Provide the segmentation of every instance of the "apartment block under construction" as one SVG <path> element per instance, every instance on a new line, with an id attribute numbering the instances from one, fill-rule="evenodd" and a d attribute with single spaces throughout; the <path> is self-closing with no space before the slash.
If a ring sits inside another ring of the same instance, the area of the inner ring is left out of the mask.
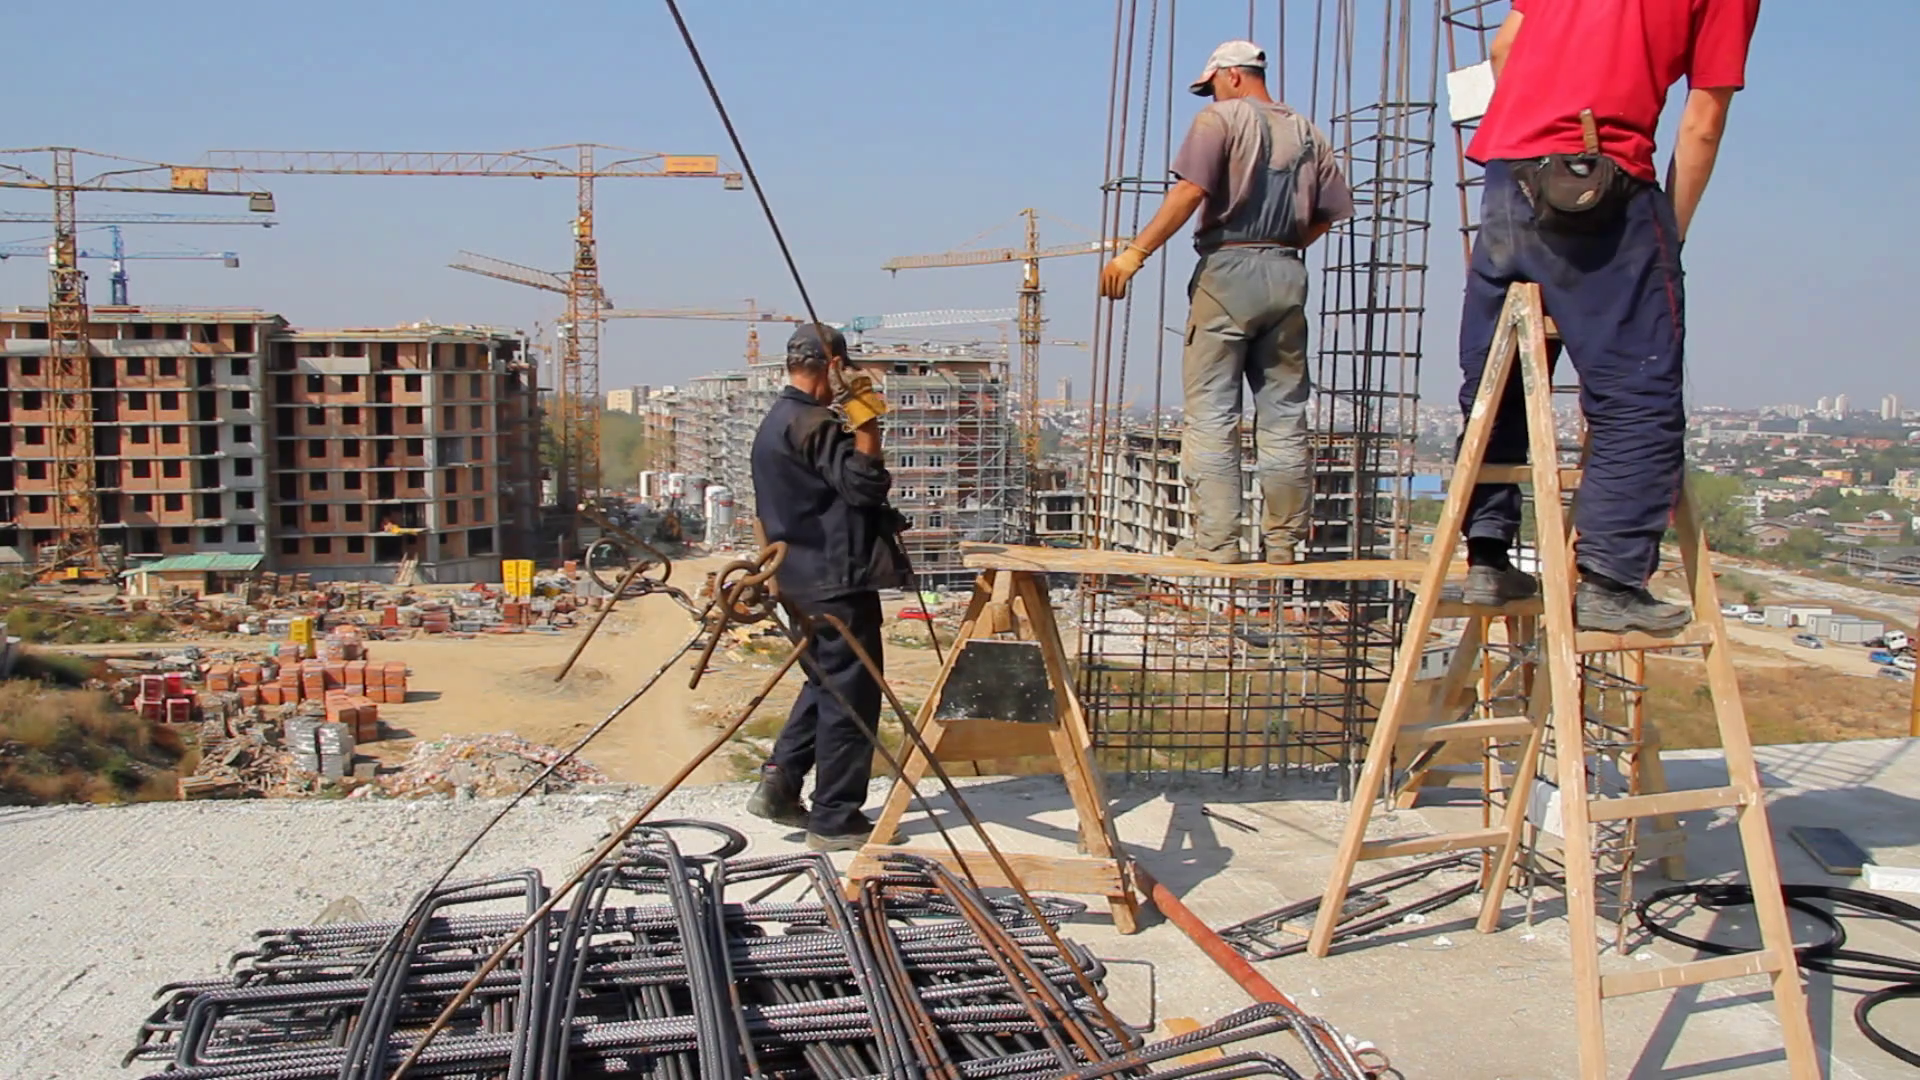
<path id="1" fill-rule="evenodd" d="M 331 579 L 388 579 L 411 558 L 424 580 L 459 581 L 495 578 L 498 558 L 530 550 L 537 516 L 537 392 L 520 335 L 486 328 L 425 326 L 331 332 L 293 330 L 281 316 L 255 310 L 173 310 L 100 306 L 90 315 L 89 427 L 83 432 L 63 432 L 50 400 L 48 315 L 32 308 L 0 313 L 0 541 L 32 564 L 51 560 L 62 528 L 57 464 L 61 445 L 89 447 L 102 555 L 110 565 L 190 552 L 259 555 L 267 568 L 310 571 Z"/>
<path id="2" fill-rule="evenodd" d="M 1017 436 L 1009 417 L 1007 360 L 999 351 L 973 346 L 914 346 L 865 343 L 853 358 L 888 400 L 890 411 L 884 422 L 886 460 L 893 477 L 892 503 L 911 523 L 902 540 L 922 583 L 959 582 L 972 576 L 959 562 L 959 543 L 1015 541 L 1026 513 L 1017 459 Z M 659 436 L 671 441 L 671 470 L 704 477 L 731 488 L 741 528 L 750 528 L 754 505 L 749 456 L 752 437 L 786 377 L 782 365 L 776 362 L 694 379 L 665 398 L 656 396 Z"/>
<path id="3" fill-rule="evenodd" d="M 269 396 L 273 406 L 273 563 L 281 568 L 323 570 L 334 579 L 387 579 L 401 563 L 414 563 L 425 581 L 497 580 L 499 559 L 531 551 L 538 523 L 536 392 L 520 335 L 481 327 L 418 326 L 378 330 L 286 331 L 271 342 Z"/>

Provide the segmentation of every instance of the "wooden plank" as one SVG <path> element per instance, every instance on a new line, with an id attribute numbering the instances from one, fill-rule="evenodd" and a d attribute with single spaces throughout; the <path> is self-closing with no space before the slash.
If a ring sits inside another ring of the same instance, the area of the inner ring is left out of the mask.
<path id="1" fill-rule="evenodd" d="M 1506 840 L 1507 830 L 1502 827 L 1455 833 L 1429 835 L 1402 839 L 1373 841 L 1362 844 L 1360 858 L 1364 860 L 1374 860 L 1402 856 L 1500 847 Z"/>
<path id="2" fill-rule="evenodd" d="M 1582 655 L 1606 652 L 1652 651 L 1688 647 L 1703 647 L 1714 643 L 1717 635 L 1712 627 L 1700 622 L 1696 622 L 1674 633 L 1657 635 L 1645 633 L 1615 633 L 1599 631 L 1578 631 L 1576 650 Z"/>
<path id="3" fill-rule="evenodd" d="M 1601 997 L 1611 998 L 1779 971 L 1780 963 L 1776 954 L 1768 952 L 1749 952 L 1636 971 L 1605 975 L 1600 979 Z"/>
<path id="4" fill-rule="evenodd" d="M 1051 725 L 1014 723 L 993 719 L 966 719 L 950 722 L 936 722 L 933 726 L 942 731 L 936 752 L 942 762 L 967 761 L 1052 755 Z"/>
<path id="5" fill-rule="evenodd" d="M 1455 600 L 1442 599 L 1436 613 L 1437 618 L 1489 617 L 1510 616 L 1538 616 L 1544 613 L 1544 603 L 1541 598 L 1535 597 L 1527 600 L 1517 601 L 1503 605 L 1474 605 Z"/>
<path id="6" fill-rule="evenodd" d="M 1402 741 L 1428 744 L 1464 739 L 1510 738 L 1531 734 L 1536 722 L 1528 716 L 1508 716 L 1467 720 L 1403 730 Z"/>
<path id="7" fill-rule="evenodd" d="M 1590 802 L 1589 819 L 1596 822 L 1612 821 L 1744 806 L 1750 801 L 1742 789 L 1732 786 L 1713 788 L 1693 789 L 1597 799 Z"/>
<path id="8" fill-rule="evenodd" d="M 1168 1017 L 1161 1025 L 1169 1037 L 1189 1034 L 1201 1028 L 1202 1024 L 1193 1017 Z M 1220 1047 L 1209 1047 L 1180 1056 L 1176 1060 L 1183 1064 L 1200 1064 L 1225 1057 L 1225 1050 Z"/>
<path id="9" fill-rule="evenodd" d="M 964 565 L 971 569 L 1071 574 L 1103 574 L 1188 579 L 1268 581 L 1314 580 L 1351 581 L 1418 581 L 1426 563 L 1420 560 L 1342 560 L 1288 564 L 1247 563 L 1225 564 L 1168 556 L 1086 549 L 968 543 L 961 545 Z"/>
<path id="10" fill-rule="evenodd" d="M 1083 895 L 1118 897 L 1126 894 L 1125 878 L 1116 860 L 1081 856 L 1057 856 L 1005 853 L 1006 860 L 1025 887 L 1033 891 L 1055 891 Z M 850 878 L 870 877 L 885 872 L 880 859 L 890 855 L 914 855 L 938 861 L 956 873 L 962 872 L 959 864 L 946 849 L 894 847 L 867 845 L 854 860 L 847 873 Z M 1010 883 L 987 852 L 962 850 L 962 854 L 975 879 L 984 887 L 1010 887 Z"/>
<path id="11" fill-rule="evenodd" d="M 1532 465 L 1483 465 L 1478 474 L 1478 483 L 1489 484 L 1534 484 L 1534 474 Z M 1581 485 L 1583 469 L 1564 467 L 1559 469 L 1559 487 L 1563 490 L 1577 489 Z"/>

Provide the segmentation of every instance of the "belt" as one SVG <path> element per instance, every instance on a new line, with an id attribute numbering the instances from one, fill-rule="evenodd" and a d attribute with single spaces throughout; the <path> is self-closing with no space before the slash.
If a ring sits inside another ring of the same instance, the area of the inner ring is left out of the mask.
<path id="1" fill-rule="evenodd" d="M 1222 242 L 1212 245 L 1198 253 L 1203 256 L 1225 248 L 1262 249 L 1273 251 L 1299 258 L 1304 257 L 1301 249 L 1280 243 L 1256 241 L 1246 241 L 1244 242 Z"/>

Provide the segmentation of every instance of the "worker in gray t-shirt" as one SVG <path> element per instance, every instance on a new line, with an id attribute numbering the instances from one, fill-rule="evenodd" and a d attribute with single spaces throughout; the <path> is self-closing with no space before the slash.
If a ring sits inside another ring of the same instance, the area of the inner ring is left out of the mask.
<path id="1" fill-rule="evenodd" d="M 1233 40 L 1216 49 L 1191 92 L 1215 99 L 1196 118 L 1172 165 L 1176 181 L 1152 221 L 1101 273 L 1101 293 L 1120 300 L 1145 261 L 1199 211 L 1194 242 L 1200 258 L 1189 286 L 1190 310 L 1183 359 L 1185 414 L 1183 453 L 1194 539 L 1175 550 L 1178 555 L 1222 563 L 1241 562 L 1241 486 L 1239 437 L 1243 379 L 1252 392 L 1255 414 L 1255 468 L 1265 505 L 1262 523 L 1266 562 L 1292 563 L 1307 536 L 1310 501 L 1309 454 L 1305 408 L 1310 389 L 1306 363 L 1308 279 L 1302 251 L 1353 212 L 1352 197 L 1324 133 L 1288 106 L 1271 100 L 1265 85 L 1265 52 L 1250 42 Z"/>

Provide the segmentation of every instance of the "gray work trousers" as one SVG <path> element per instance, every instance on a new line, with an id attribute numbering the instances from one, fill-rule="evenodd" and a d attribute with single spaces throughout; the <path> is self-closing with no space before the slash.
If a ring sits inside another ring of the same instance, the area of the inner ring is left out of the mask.
<path id="1" fill-rule="evenodd" d="M 1201 257 L 1189 287 L 1190 311 L 1183 356 L 1185 411 L 1183 458 L 1196 547 L 1205 552 L 1237 549 L 1243 503 L 1239 430 L 1243 407 L 1243 384 L 1251 390 L 1254 408 L 1255 473 L 1265 505 L 1261 525 L 1270 557 L 1306 542 L 1310 504 L 1309 449 L 1305 411 L 1311 387 L 1306 365 L 1308 277 L 1302 258 L 1282 249 L 1227 247 Z"/>

